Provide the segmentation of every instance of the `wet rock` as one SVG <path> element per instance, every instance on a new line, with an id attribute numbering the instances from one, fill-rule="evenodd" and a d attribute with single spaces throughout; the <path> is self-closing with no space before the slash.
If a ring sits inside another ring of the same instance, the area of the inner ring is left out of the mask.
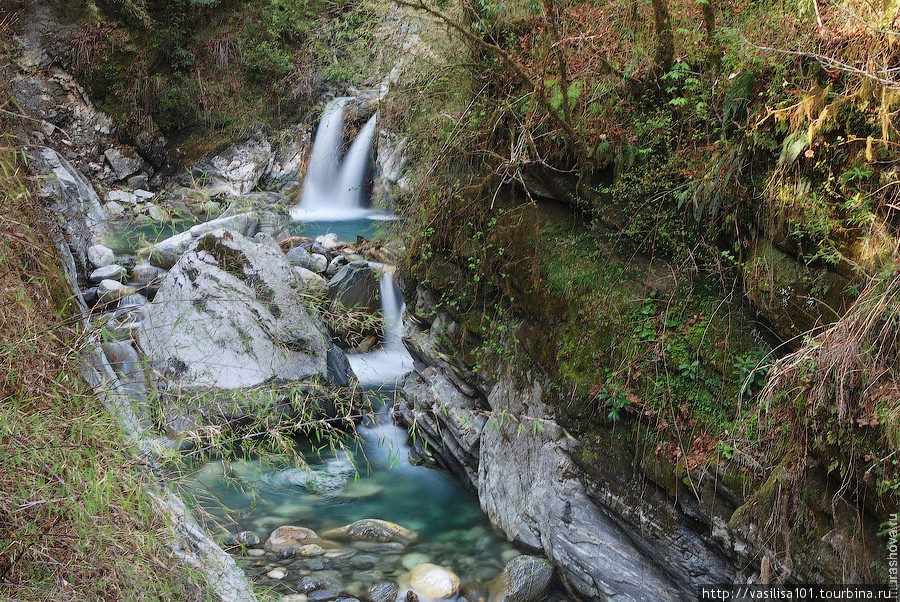
<path id="1" fill-rule="evenodd" d="M 130 276 L 131 281 L 137 284 L 146 285 L 158 284 L 158 283 L 162 276 L 163 272 L 159 268 L 148 263 L 138 263 L 131 269 Z"/>
<path id="2" fill-rule="evenodd" d="M 345 255 L 336 255 L 329 263 L 325 271 L 325 273 L 329 278 L 334 276 L 340 269 L 351 262 L 352 260 Z"/>
<path id="3" fill-rule="evenodd" d="M 101 244 L 97 244 L 87 248 L 87 257 L 90 263 L 96 268 L 102 268 L 113 264 L 115 260 L 115 254 L 111 249 Z"/>
<path id="4" fill-rule="evenodd" d="M 462 586 L 460 593 L 461 596 L 469 602 L 488 602 L 489 598 L 488 591 L 479 583 L 469 582 Z"/>
<path id="5" fill-rule="evenodd" d="M 379 311 L 380 305 L 378 298 L 378 273 L 365 261 L 354 261 L 340 269 L 329 283 L 328 296 L 333 302 L 333 310 L 337 311 L 340 307 L 366 309 L 375 312 Z"/>
<path id="6" fill-rule="evenodd" d="M 369 590 L 369 596 L 372 602 L 395 602 L 396 599 L 399 592 L 399 588 L 395 583 L 389 582 L 382 582 L 372 586 Z"/>
<path id="7" fill-rule="evenodd" d="M 326 339 L 302 303 L 301 290 L 291 267 L 279 252 L 232 232 L 217 230 L 198 238 L 193 248 L 182 256 L 164 280 L 153 302 L 149 317 L 140 328 L 140 341 L 145 353 L 166 378 L 187 387 L 216 387 L 224 389 L 255 386 L 273 379 L 301 380 L 316 376 L 326 377 Z M 210 351 L 215 349 L 215 362 L 210 362 Z"/>
<path id="8" fill-rule="evenodd" d="M 325 552 L 324 548 L 317 544 L 307 544 L 299 547 L 297 551 L 300 556 L 305 557 L 313 557 L 323 555 Z"/>
<path id="9" fill-rule="evenodd" d="M 283 569 L 277 568 L 268 572 L 266 575 L 268 577 L 275 580 L 280 580 L 287 576 L 287 572 Z"/>
<path id="10" fill-rule="evenodd" d="M 308 594 L 308 598 L 310 602 L 325 602 L 337 599 L 340 595 L 337 591 L 330 589 L 319 589 Z"/>
<path id="11" fill-rule="evenodd" d="M 246 237 L 253 237 L 257 230 L 259 221 L 256 215 L 252 211 L 231 216 L 218 218 L 213 220 L 192 226 L 189 230 L 190 234 L 194 237 L 199 237 L 220 228 L 237 232 Z"/>
<path id="12" fill-rule="evenodd" d="M 300 592 L 307 595 L 318 590 L 329 590 L 336 591 L 342 588 L 336 577 L 330 574 L 318 574 L 316 575 L 309 575 L 302 578 L 299 582 L 296 589 Z"/>
<path id="13" fill-rule="evenodd" d="M 274 552 L 280 552 L 288 548 L 298 548 L 318 539 L 318 535 L 313 530 L 303 527 L 286 525 L 277 528 L 271 533 L 264 546 L 266 550 Z"/>
<path id="14" fill-rule="evenodd" d="M 406 570 L 411 570 L 417 566 L 423 564 L 428 563 L 430 559 L 427 555 L 419 552 L 413 552 L 403 556 L 401 563 Z"/>
<path id="15" fill-rule="evenodd" d="M 113 148 L 109 148 L 104 153 L 105 159 L 115 172 L 119 180 L 124 180 L 142 170 L 144 163 L 143 159 L 134 150 L 126 148 L 121 149 Z"/>
<path id="16" fill-rule="evenodd" d="M 304 594 L 289 594 L 282 597 L 282 602 L 308 602 L 308 597 Z"/>
<path id="17" fill-rule="evenodd" d="M 342 527 L 324 532 L 323 537 L 330 539 L 364 541 L 384 543 L 390 542 L 403 543 L 409 543 L 417 539 L 417 534 L 395 523 L 378 519 L 364 519 Z"/>
<path id="18" fill-rule="evenodd" d="M 97 284 L 104 280 L 120 280 L 126 275 L 126 270 L 122 266 L 114 264 L 111 264 L 98 268 L 91 272 L 89 279 L 92 283 Z"/>
<path id="19" fill-rule="evenodd" d="M 521 555 L 508 562 L 503 572 L 490 584 L 489 591 L 491 602 L 536 602 L 544 600 L 549 589 L 553 573 L 553 566 L 546 558 L 533 556 Z"/>
<path id="20" fill-rule="evenodd" d="M 430 563 L 424 563 L 413 568 L 410 573 L 410 586 L 419 596 L 434 599 L 451 599 L 459 592 L 460 581 L 457 575 L 447 569 Z"/>
<path id="21" fill-rule="evenodd" d="M 233 546 L 241 545 L 242 546 L 255 546 L 261 544 L 261 539 L 255 532 L 249 531 L 244 531 L 230 535 L 225 538 L 226 545 Z"/>
<path id="22" fill-rule="evenodd" d="M 256 548 L 258 549 L 251 549 L 247 551 L 247 555 L 253 557 L 260 557 L 264 555 L 266 551 Z"/>

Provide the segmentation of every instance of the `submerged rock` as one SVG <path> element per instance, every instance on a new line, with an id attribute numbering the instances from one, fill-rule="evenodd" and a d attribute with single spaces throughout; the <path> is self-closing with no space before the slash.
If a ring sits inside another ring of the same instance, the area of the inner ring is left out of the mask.
<path id="1" fill-rule="evenodd" d="M 378 519 L 363 519 L 345 526 L 327 531 L 323 535 L 326 539 L 351 540 L 385 543 L 391 542 L 404 543 L 410 543 L 418 538 L 417 534 L 395 523 Z"/>
<path id="2" fill-rule="evenodd" d="M 237 546 L 237 545 L 246 546 L 255 546 L 261 543 L 260 537 L 255 533 L 251 531 L 244 531 L 230 535 L 225 538 L 226 545 Z"/>
<path id="3" fill-rule="evenodd" d="M 413 568 L 410 574 L 410 587 L 421 597 L 440 600 L 453 598 L 459 590 L 460 584 L 459 577 L 451 571 L 440 566 L 428 563 L 424 563 Z"/>
<path id="4" fill-rule="evenodd" d="M 170 380 L 187 387 L 214 387 L 226 389 L 255 386 L 272 379 L 301 380 L 316 376 L 326 376 L 326 339 L 302 304 L 299 285 L 291 267 L 279 252 L 232 232 L 218 230 L 200 237 L 191 251 L 185 253 L 167 276 L 150 307 L 150 315 L 140 328 L 140 341 L 145 353 L 161 373 Z"/>
<path id="5" fill-rule="evenodd" d="M 372 602 L 395 602 L 396 599 L 399 592 L 399 588 L 395 583 L 389 582 L 383 582 L 373 585 L 369 590 L 369 596 Z"/>
<path id="6" fill-rule="evenodd" d="M 274 530 L 264 544 L 264 548 L 269 551 L 275 552 L 279 552 L 289 548 L 298 548 L 318 539 L 318 535 L 312 530 L 304 527 L 285 525 Z"/>
<path id="7" fill-rule="evenodd" d="M 553 565 L 545 558 L 533 556 L 521 555 L 509 561 L 504 570 L 491 584 L 489 588 L 490 602 L 537 602 L 544 599 L 549 589 L 553 573 Z"/>

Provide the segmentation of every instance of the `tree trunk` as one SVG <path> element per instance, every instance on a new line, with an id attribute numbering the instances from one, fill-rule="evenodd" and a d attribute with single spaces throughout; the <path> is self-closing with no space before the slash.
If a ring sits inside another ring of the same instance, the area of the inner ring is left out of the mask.
<path id="1" fill-rule="evenodd" d="M 655 29 L 657 35 L 656 50 L 654 61 L 654 76 L 657 80 L 670 71 L 673 64 L 675 51 L 674 44 L 674 39 L 669 8 L 667 0 L 652 0 Z"/>

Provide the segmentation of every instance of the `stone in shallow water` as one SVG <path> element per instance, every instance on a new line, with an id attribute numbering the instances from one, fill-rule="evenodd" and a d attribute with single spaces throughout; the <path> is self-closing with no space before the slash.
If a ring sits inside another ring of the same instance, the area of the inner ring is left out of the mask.
<path id="1" fill-rule="evenodd" d="M 419 596 L 434 599 L 451 599 L 459 592 L 460 582 L 459 577 L 447 569 L 430 563 L 425 563 L 414 567 L 410 573 L 410 586 Z"/>
<path id="2" fill-rule="evenodd" d="M 247 555 L 253 557 L 260 557 L 264 555 L 265 551 L 261 549 L 250 549 L 247 551 Z"/>
<path id="3" fill-rule="evenodd" d="M 536 602 L 545 599 L 553 574 L 553 566 L 546 558 L 533 556 L 521 555 L 508 562 L 504 570 L 489 586 L 490 600 L 498 602 Z"/>
<path id="4" fill-rule="evenodd" d="M 417 566 L 423 564 L 428 563 L 430 559 L 428 556 L 420 552 L 413 552 L 403 556 L 401 563 L 406 570 L 411 570 Z"/>
<path id="5" fill-rule="evenodd" d="M 235 545 L 252 546 L 259 545 L 261 541 L 260 537 L 255 533 L 251 531 L 244 531 L 230 535 L 225 538 L 225 543 L 228 545 Z"/>
<path id="6" fill-rule="evenodd" d="M 264 546 L 267 551 L 279 552 L 289 547 L 297 548 L 318 538 L 317 534 L 312 530 L 304 527 L 286 525 L 277 528 L 271 533 Z"/>
<path id="7" fill-rule="evenodd" d="M 285 570 L 280 568 L 277 568 L 272 570 L 267 573 L 267 577 L 277 580 L 283 579 L 287 574 Z"/>
<path id="8" fill-rule="evenodd" d="M 324 602 L 332 600 L 336 600 L 339 596 L 339 593 L 337 591 L 330 589 L 320 589 L 322 590 L 317 590 L 308 594 L 308 599 L 312 602 Z"/>
<path id="9" fill-rule="evenodd" d="M 309 597 L 304 594 L 289 594 L 282 597 L 282 602 L 307 602 Z"/>
<path id="10" fill-rule="evenodd" d="M 309 594 L 318 590 L 338 590 L 342 588 L 336 577 L 329 574 L 320 574 L 318 575 L 309 575 L 302 578 L 296 587 L 298 591 L 305 594 Z"/>
<path id="11" fill-rule="evenodd" d="M 302 545 L 297 551 L 300 556 L 305 557 L 313 557 L 321 555 L 325 553 L 325 551 L 320 545 L 316 544 L 308 544 L 306 545 Z"/>
<path id="12" fill-rule="evenodd" d="M 372 586 L 369 591 L 369 596 L 373 602 L 393 602 L 396 600 L 399 589 L 395 583 L 389 582 L 382 582 Z"/>
<path id="13" fill-rule="evenodd" d="M 322 535 L 326 538 L 363 541 L 410 543 L 418 538 L 417 534 L 395 523 L 378 519 L 363 519 L 345 526 L 327 531 Z"/>

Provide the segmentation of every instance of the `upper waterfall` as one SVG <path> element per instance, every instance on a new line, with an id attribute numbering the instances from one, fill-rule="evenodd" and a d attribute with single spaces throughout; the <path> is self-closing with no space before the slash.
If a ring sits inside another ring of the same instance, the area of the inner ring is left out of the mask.
<path id="1" fill-rule="evenodd" d="M 333 100 L 326 105 L 315 137 L 300 204 L 291 209 L 292 218 L 301 221 L 335 221 L 365 217 L 371 213 L 365 193 L 376 126 L 376 115 L 372 116 L 360 130 L 345 156 L 341 159 L 344 117 L 347 104 L 352 98 L 342 97 Z"/>

